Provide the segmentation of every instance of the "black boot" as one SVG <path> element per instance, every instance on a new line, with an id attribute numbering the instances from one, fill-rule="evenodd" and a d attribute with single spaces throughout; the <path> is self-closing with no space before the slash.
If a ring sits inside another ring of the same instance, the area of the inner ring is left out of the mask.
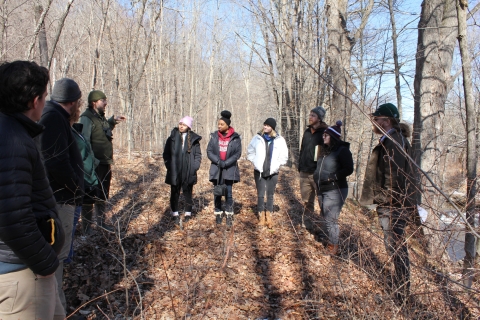
<path id="1" fill-rule="evenodd" d="M 183 222 L 186 223 L 191 219 L 191 215 L 184 215 L 184 219 Z"/>
<path id="2" fill-rule="evenodd" d="M 105 216 L 106 206 L 105 202 L 97 202 L 95 205 L 96 212 L 97 216 L 97 225 L 104 230 L 108 232 L 114 233 L 115 231 L 113 225 L 107 224 L 105 221 Z"/>
<path id="3" fill-rule="evenodd" d="M 91 232 L 91 227 L 93 211 L 93 204 L 83 204 L 81 213 L 82 219 L 82 223 L 81 228 L 84 235 L 89 235 Z"/>
<path id="4" fill-rule="evenodd" d="M 223 213 L 219 213 L 218 215 L 217 213 L 215 214 L 216 218 L 216 224 L 219 225 L 222 223 L 223 217 Z"/>

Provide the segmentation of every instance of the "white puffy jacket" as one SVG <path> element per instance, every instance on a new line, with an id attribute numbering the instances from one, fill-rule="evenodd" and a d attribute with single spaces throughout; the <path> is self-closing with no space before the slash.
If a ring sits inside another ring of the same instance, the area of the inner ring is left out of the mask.
<path id="1" fill-rule="evenodd" d="M 252 139 L 247 149 L 247 159 L 253 163 L 255 169 L 261 173 L 263 172 L 263 166 L 266 154 L 265 140 L 260 134 L 256 134 Z M 278 173 L 280 166 L 286 164 L 288 159 L 288 150 L 286 142 L 284 138 L 277 134 L 274 140 L 274 143 L 270 167 L 270 175 Z"/>

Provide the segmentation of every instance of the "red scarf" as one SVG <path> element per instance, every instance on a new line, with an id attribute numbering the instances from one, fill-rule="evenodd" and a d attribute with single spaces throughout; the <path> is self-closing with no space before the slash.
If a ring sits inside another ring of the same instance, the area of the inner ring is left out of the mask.
<path id="1" fill-rule="evenodd" d="M 228 145 L 231 139 L 231 137 L 235 131 L 233 127 L 229 127 L 229 128 L 226 135 L 224 136 L 220 131 L 216 131 L 218 132 L 219 141 L 219 145 L 220 159 L 223 161 L 227 160 L 226 159 L 226 157 Z"/>

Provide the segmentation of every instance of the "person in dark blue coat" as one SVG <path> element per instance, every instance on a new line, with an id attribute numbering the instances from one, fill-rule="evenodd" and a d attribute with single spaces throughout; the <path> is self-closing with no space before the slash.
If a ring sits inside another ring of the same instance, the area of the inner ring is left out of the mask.
<path id="1" fill-rule="evenodd" d="M 349 148 L 350 144 L 341 140 L 341 130 L 342 122 L 337 120 L 336 125 L 327 128 L 323 134 L 324 145 L 320 151 L 320 155 L 317 161 L 317 168 L 314 174 L 314 180 L 316 183 L 319 191 L 318 196 L 321 208 L 322 226 L 326 229 L 326 233 L 328 238 L 328 249 L 330 254 L 336 255 L 338 251 L 339 231 L 338 219 L 342 208 L 348 193 L 348 188 L 347 177 L 353 173 L 353 158 Z"/>
<path id="2" fill-rule="evenodd" d="M 191 217 L 193 205 L 192 192 L 193 194 L 193 187 L 197 182 L 197 172 L 201 164 L 201 157 L 200 140 L 203 138 L 191 130 L 193 121 L 192 117 L 186 116 L 179 121 L 178 127 L 173 129 L 170 136 L 166 142 L 163 155 L 164 161 L 167 171 L 165 182 L 171 186 L 170 205 L 175 224 L 180 228 L 181 222 L 179 214 L 179 202 L 180 192 L 182 191 L 185 198 L 185 207 L 184 222 L 188 222 Z"/>
<path id="3" fill-rule="evenodd" d="M 240 181 L 240 173 L 237 162 L 241 155 L 242 151 L 241 139 L 239 134 L 230 126 L 231 122 L 231 114 L 228 110 L 221 111 L 221 116 L 218 122 L 218 131 L 214 132 L 210 135 L 210 140 L 207 149 L 207 155 L 211 163 L 209 174 L 209 179 L 215 186 L 223 182 L 226 186 L 227 192 L 225 209 L 226 223 L 229 228 L 233 225 L 233 203 L 232 190 L 233 184 Z M 221 224 L 223 219 L 222 205 L 221 202 L 222 196 L 214 196 L 215 209 L 214 210 L 217 225 Z"/>
<path id="4" fill-rule="evenodd" d="M 15 62 L 0 64 L 0 150 L 0 306 L 0 319 L 6 320 L 29 319 L 65 319 L 65 312 L 57 292 L 57 281 L 54 275 L 60 263 L 58 256 L 65 241 L 65 237 L 56 207 L 56 201 L 44 167 L 38 143 L 38 137 L 45 127 L 37 123 L 45 106 L 49 73 L 47 69 L 29 61 L 13 61 Z"/>

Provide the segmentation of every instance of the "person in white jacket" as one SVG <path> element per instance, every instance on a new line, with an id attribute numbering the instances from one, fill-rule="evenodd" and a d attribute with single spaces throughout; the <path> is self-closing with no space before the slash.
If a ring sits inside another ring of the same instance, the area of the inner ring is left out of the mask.
<path id="1" fill-rule="evenodd" d="M 274 118 L 267 118 L 264 123 L 262 130 L 253 137 L 247 149 L 247 159 L 252 162 L 254 166 L 254 175 L 258 198 L 257 205 L 257 209 L 259 217 L 259 225 L 262 226 L 266 224 L 268 228 L 272 228 L 273 197 L 278 179 L 279 167 L 286 164 L 288 159 L 288 149 L 285 139 L 275 132 L 276 122 Z M 266 209 L 264 199 L 266 191 L 267 198 Z"/>

